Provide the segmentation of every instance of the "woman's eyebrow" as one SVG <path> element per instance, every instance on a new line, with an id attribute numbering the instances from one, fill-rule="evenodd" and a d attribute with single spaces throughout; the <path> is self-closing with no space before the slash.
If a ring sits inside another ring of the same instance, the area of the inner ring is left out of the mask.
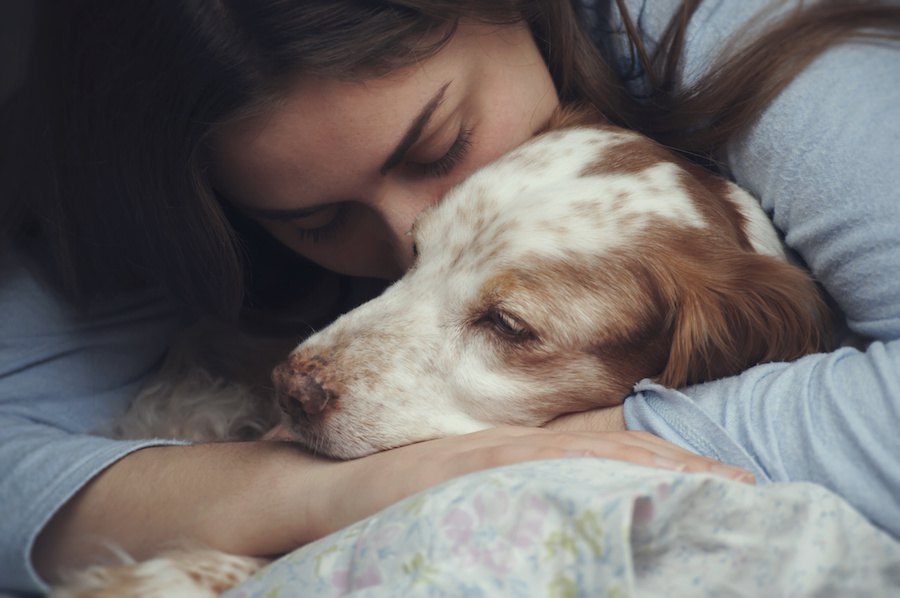
<path id="1" fill-rule="evenodd" d="M 448 81 L 442 85 L 434 95 L 424 106 L 417 116 L 411 123 L 406 132 L 396 147 L 391 153 L 380 169 L 380 174 L 384 175 L 402 161 L 409 150 L 418 140 L 429 121 L 436 110 L 442 102 L 446 90 L 453 81 Z"/>

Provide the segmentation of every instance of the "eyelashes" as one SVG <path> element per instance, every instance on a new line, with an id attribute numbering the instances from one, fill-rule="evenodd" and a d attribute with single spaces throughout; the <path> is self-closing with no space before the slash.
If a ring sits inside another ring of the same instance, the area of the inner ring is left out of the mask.
<path id="1" fill-rule="evenodd" d="M 325 242 L 331 240 L 347 222 L 347 216 L 348 206 L 343 204 L 339 204 L 333 217 L 326 224 L 313 228 L 296 228 L 294 232 L 297 238 L 310 241 L 314 243 Z"/>
<path id="2" fill-rule="evenodd" d="M 424 164 L 414 164 L 415 168 L 423 174 L 430 177 L 439 177 L 444 176 L 450 173 L 456 165 L 460 163 L 466 156 L 471 146 L 472 128 L 462 128 L 456 139 L 444 156 L 432 162 Z"/>

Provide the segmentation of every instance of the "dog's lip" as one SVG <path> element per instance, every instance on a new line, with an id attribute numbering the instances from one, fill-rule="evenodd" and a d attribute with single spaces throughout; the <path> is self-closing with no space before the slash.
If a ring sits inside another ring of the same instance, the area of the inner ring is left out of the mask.
<path id="1" fill-rule="evenodd" d="M 393 447 L 380 447 L 372 445 L 359 439 L 350 446 L 343 443 L 335 442 L 330 435 L 313 430 L 303 430 L 302 433 L 291 432 L 292 436 L 289 441 L 302 445 L 312 455 L 329 459 L 346 460 L 351 460 L 368 456 Z"/>
<path id="2" fill-rule="evenodd" d="M 306 424 L 284 421 L 266 434 L 265 440 L 290 442 L 300 445 L 311 454 L 318 457 L 341 460 L 351 460 L 368 456 L 383 451 L 404 446 L 412 443 L 407 442 L 387 443 L 374 443 L 363 437 L 354 435 L 344 436 L 345 442 L 338 441 L 335 434 L 341 435 L 339 430 L 329 429 L 327 424 L 320 422 Z"/>

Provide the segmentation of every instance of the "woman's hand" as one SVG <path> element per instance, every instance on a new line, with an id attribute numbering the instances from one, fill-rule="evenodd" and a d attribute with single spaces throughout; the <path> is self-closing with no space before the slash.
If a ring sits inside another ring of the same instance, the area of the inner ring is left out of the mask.
<path id="1" fill-rule="evenodd" d="M 678 463 L 672 468 L 692 472 L 708 472 L 750 483 L 755 483 L 755 478 L 750 472 L 698 455 L 646 432 L 628 430 L 625 423 L 623 405 L 601 408 L 588 411 L 561 415 L 543 426 L 548 429 L 563 432 L 584 432 L 617 433 L 612 436 L 626 442 L 625 438 L 641 438 L 643 442 L 654 444 L 655 450 L 655 463 L 646 462 L 646 454 L 634 452 L 627 455 L 613 458 L 653 467 L 665 467 L 659 459 L 670 459 Z"/>
<path id="2" fill-rule="evenodd" d="M 313 537 L 323 536 L 370 515 L 406 497 L 449 479 L 472 472 L 499 466 L 534 460 L 565 458 L 608 458 L 651 467 L 688 472 L 706 472 L 753 484 L 753 478 L 750 473 L 692 453 L 645 432 L 563 432 L 539 428 L 499 427 L 471 434 L 429 441 L 394 449 L 351 461 L 339 462 L 317 471 L 321 475 L 306 492 L 314 489 L 309 520 Z"/>

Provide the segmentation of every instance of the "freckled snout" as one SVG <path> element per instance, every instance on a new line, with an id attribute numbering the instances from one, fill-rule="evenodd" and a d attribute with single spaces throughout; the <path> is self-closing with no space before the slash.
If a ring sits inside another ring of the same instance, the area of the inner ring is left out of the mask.
<path id="1" fill-rule="evenodd" d="M 271 374 L 280 408 L 288 415 L 295 424 L 308 422 L 336 407 L 339 394 L 322 380 L 319 365 L 320 359 L 303 359 L 298 356 L 293 356 L 276 367 Z"/>

